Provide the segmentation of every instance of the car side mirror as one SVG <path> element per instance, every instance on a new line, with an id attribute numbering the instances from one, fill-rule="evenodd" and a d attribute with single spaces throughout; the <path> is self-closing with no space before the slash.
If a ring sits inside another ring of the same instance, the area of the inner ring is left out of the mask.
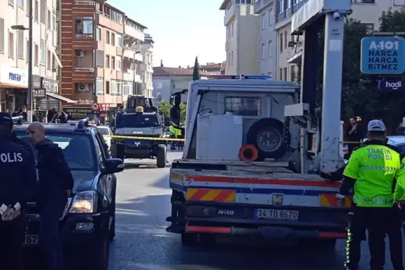
<path id="1" fill-rule="evenodd" d="M 116 158 L 110 158 L 106 160 L 105 164 L 105 168 L 103 171 L 104 174 L 109 174 L 116 173 L 120 172 L 124 170 L 124 164 L 122 159 Z"/>

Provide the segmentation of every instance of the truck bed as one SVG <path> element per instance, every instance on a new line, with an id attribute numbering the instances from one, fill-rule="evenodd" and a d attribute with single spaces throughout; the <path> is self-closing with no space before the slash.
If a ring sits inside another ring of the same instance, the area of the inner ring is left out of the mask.
<path id="1" fill-rule="evenodd" d="M 297 174 L 288 169 L 288 164 L 284 162 L 256 162 L 248 163 L 240 161 L 196 160 L 192 160 L 183 159 L 173 161 L 170 177 L 170 186 L 171 188 L 185 193 L 185 197 L 188 202 L 197 201 L 229 203 L 235 203 L 269 205 L 274 205 L 274 196 L 282 197 L 282 201 L 277 203 L 281 206 L 333 207 L 337 207 L 337 202 L 335 195 L 338 191 L 340 183 L 334 183 L 326 182 L 321 176 L 314 174 Z M 348 199 L 345 206 L 350 206 L 350 199 Z"/>

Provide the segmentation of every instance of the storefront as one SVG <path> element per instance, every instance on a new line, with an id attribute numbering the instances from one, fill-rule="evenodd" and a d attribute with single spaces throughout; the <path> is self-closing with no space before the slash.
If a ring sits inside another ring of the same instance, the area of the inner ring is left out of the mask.
<path id="1" fill-rule="evenodd" d="M 106 124 L 112 124 L 114 118 L 115 119 L 116 112 L 115 111 L 116 105 L 113 103 L 100 103 L 98 104 L 99 108 L 98 110 L 99 112 L 99 118 L 101 123 Z"/>
<path id="2" fill-rule="evenodd" d="M 27 71 L 24 69 L 14 68 L 4 64 L 0 64 L 0 111 L 12 113 L 16 110 L 18 110 L 27 105 L 27 98 L 28 78 Z"/>

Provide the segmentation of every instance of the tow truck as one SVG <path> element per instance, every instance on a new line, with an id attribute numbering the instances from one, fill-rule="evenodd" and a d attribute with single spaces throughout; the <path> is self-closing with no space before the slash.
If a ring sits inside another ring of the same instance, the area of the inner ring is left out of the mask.
<path id="1" fill-rule="evenodd" d="M 330 183 L 322 177 L 323 173 L 333 172 L 345 165 L 339 150 L 341 129 L 340 118 L 344 29 L 344 16 L 351 13 L 351 0 L 330 1 L 326 0 L 311 0 L 292 16 L 292 35 L 304 35 L 302 84 L 300 90 L 296 83 L 276 80 L 263 76 L 220 76 L 214 79 L 194 81 L 190 83 L 188 94 L 185 146 L 182 159 L 175 160 L 170 171 L 171 203 L 172 208 L 171 215 L 166 220 L 171 223 L 167 231 L 181 234 L 182 245 L 188 246 L 207 241 L 215 241 L 215 235 L 236 235 L 296 241 L 307 239 L 314 240 L 323 246 L 333 248 L 337 239 L 345 238 L 352 198 L 347 198 L 343 207 L 338 207 L 335 195 L 338 191 L 340 183 Z M 315 117 L 315 85 L 317 68 L 313 60 L 317 50 L 319 25 L 325 25 L 325 45 L 322 120 Z"/>

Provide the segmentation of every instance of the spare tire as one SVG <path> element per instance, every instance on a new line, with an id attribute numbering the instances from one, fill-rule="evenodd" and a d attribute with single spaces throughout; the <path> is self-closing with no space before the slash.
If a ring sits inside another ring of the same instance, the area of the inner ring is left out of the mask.
<path id="1" fill-rule="evenodd" d="M 255 145 L 258 151 L 259 155 L 258 160 L 263 160 L 267 158 L 274 158 L 276 159 L 282 157 L 286 152 L 286 146 L 284 140 L 284 124 L 280 121 L 276 119 L 270 118 L 265 118 L 267 119 L 262 119 L 254 123 L 250 128 L 247 134 L 247 144 L 251 144 Z"/>

